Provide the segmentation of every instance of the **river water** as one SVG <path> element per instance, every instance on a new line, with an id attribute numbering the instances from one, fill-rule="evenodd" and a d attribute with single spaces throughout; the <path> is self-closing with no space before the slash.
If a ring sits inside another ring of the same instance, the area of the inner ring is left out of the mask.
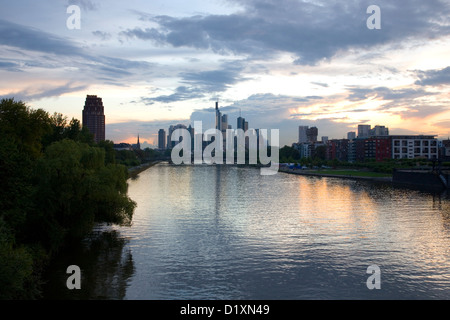
<path id="1" fill-rule="evenodd" d="M 398 188 L 378 183 L 331 178 L 300 176 L 283 173 L 263 177 L 258 169 L 232 166 L 177 166 L 160 163 L 143 172 L 134 180 L 129 180 L 129 195 L 137 204 L 131 227 L 99 226 L 83 244 L 65 251 L 51 266 L 43 297 L 50 299 L 197 299 L 286 299 L 450 299 L 450 199 L 445 195 Z M 81 290 L 68 290 L 66 286 L 66 267 L 74 264 L 80 266 L 82 275 Z M 378 266 L 379 272 L 373 275 L 367 271 L 370 266 Z M 374 288 L 367 283 L 380 285 Z"/>

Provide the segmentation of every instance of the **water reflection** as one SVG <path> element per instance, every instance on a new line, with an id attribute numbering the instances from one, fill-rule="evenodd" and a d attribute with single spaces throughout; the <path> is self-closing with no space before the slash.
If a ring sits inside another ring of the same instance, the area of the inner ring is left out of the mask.
<path id="1" fill-rule="evenodd" d="M 99 226 L 81 243 L 72 244 L 56 257 L 47 272 L 49 281 L 44 285 L 44 299 L 63 299 L 67 300 L 78 299 L 124 299 L 127 287 L 129 280 L 133 275 L 135 270 L 131 252 L 126 246 L 128 241 L 122 237 L 118 231 L 109 229 L 103 226 Z M 66 274 L 66 270 L 69 265 L 78 265 L 81 270 L 81 290 L 69 290 L 66 286 L 66 281 L 70 274 Z"/>
<path id="2" fill-rule="evenodd" d="M 53 296 L 77 297 L 65 288 L 65 268 L 71 264 L 84 263 L 85 281 L 83 297 L 94 298 L 134 299 L 371 299 L 450 298 L 450 200 L 447 194 L 435 194 L 363 181 L 343 180 L 335 178 L 308 177 L 284 174 L 262 177 L 257 169 L 228 166 L 173 166 L 161 163 L 140 174 L 135 180 L 130 181 L 129 195 L 138 203 L 131 228 L 117 228 L 96 245 L 88 241 L 91 254 L 84 249 L 77 255 L 71 254 L 60 267 L 59 290 Z M 382 273 L 382 290 L 367 290 L 367 266 L 378 264 Z"/>

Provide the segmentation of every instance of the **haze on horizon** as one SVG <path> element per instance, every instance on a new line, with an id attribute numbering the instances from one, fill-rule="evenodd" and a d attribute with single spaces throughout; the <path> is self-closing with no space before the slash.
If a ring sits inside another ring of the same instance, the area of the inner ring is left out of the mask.
<path id="1" fill-rule="evenodd" d="M 137 135 L 150 146 L 156 144 L 158 130 L 180 123 L 189 124 L 201 119 L 205 127 L 214 123 L 214 102 L 219 100 L 222 112 L 228 114 L 230 123 L 236 129 L 236 119 L 241 113 L 253 128 L 280 129 L 280 146 L 289 145 L 297 141 L 298 125 L 318 126 L 320 136 L 343 139 L 348 131 L 356 131 L 357 124 L 386 125 L 392 134 L 434 134 L 443 139 L 450 135 L 450 21 L 450 2 L 435 0 L 428 1 L 410 0 L 393 1 L 382 0 L 356 1 L 275 0 L 159 1 L 130 0 L 126 1 L 72 0 L 67 1 L 45 0 L 37 1 L 18 0 L 1 4 L 0 16 L 0 97 L 21 100 L 33 108 L 42 108 L 51 113 L 56 112 L 80 119 L 86 95 L 93 94 L 103 98 L 106 118 L 106 138 L 115 142 L 135 142 Z M 366 11 L 371 4 L 381 8 L 381 29 L 370 30 L 365 23 L 370 16 Z M 71 4 L 80 7 L 81 22 L 80 29 L 69 29 L 65 23 L 71 15 L 66 11 Z"/>

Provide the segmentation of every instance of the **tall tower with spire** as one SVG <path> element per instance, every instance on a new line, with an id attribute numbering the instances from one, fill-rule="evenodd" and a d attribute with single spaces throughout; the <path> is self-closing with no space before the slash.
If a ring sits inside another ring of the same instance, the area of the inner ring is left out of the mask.
<path id="1" fill-rule="evenodd" d="M 222 119 L 221 112 L 219 110 L 219 105 L 218 107 L 219 102 L 217 101 L 215 105 L 216 119 L 216 129 L 220 131 L 222 131 Z"/>

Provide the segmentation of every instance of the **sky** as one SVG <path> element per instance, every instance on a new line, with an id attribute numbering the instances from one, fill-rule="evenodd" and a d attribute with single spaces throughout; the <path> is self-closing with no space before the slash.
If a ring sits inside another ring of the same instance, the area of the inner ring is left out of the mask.
<path id="1" fill-rule="evenodd" d="M 97 95 L 103 99 L 106 118 L 106 138 L 115 142 L 135 143 L 138 133 L 143 146 L 156 147 L 158 130 L 181 123 L 187 125 L 202 120 L 204 129 L 214 126 L 214 109 L 216 100 L 234 128 L 239 115 L 247 119 L 250 129 L 279 129 L 281 146 L 298 141 L 298 126 L 316 126 L 320 136 L 337 139 L 346 138 L 348 131 L 357 131 L 358 124 L 383 125 L 388 127 L 391 134 L 431 134 L 445 140 L 450 134 L 450 1 L 422 0 L 319 1 L 311 0 L 162 0 L 130 0 L 126 1 L 104 0 L 21 0 L 9 1 L 1 0 L 0 9 L 0 97 L 21 100 L 34 109 L 41 108 L 52 114 L 56 112 L 81 120 L 86 95 Z M 374 12 L 366 10 L 372 5 L 378 5 L 380 29 L 368 28 L 368 20 L 372 22 Z M 73 28 L 74 11 L 66 11 L 73 4 L 80 9 L 80 28 Z"/>

